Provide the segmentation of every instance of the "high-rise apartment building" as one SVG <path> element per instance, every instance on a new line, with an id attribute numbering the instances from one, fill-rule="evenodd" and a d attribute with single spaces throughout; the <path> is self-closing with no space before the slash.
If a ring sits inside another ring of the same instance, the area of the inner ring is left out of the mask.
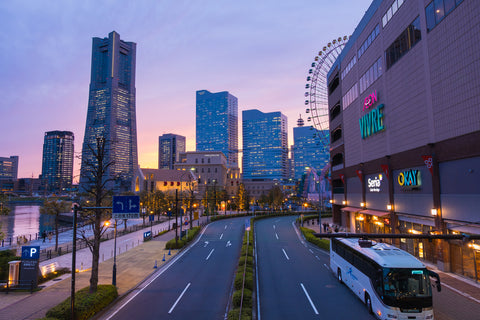
<path id="1" fill-rule="evenodd" d="M 0 180 L 17 180 L 18 176 L 18 165 L 19 157 L 17 156 L 12 156 L 8 157 L 0 157 Z"/>
<path id="2" fill-rule="evenodd" d="M 71 187 L 73 174 L 74 152 L 74 134 L 69 131 L 50 131 L 45 133 L 44 139 L 42 163 L 42 177 L 43 189 L 51 191 L 61 191 L 67 188 Z"/>
<path id="3" fill-rule="evenodd" d="M 301 179 L 303 174 L 307 172 L 308 168 L 313 168 L 319 173 L 329 162 L 329 150 L 321 144 L 319 137 L 324 134 L 329 135 L 328 129 L 323 132 L 310 126 L 303 126 L 303 120 L 297 122 L 297 127 L 293 128 L 294 144 L 292 150 L 292 156 L 294 164 L 294 178 L 297 180 Z"/>
<path id="4" fill-rule="evenodd" d="M 186 139 L 184 136 L 168 133 L 170 134 L 165 134 L 159 137 L 159 156 L 158 169 L 174 169 L 174 165 L 179 159 L 179 154 L 185 152 L 186 144 Z"/>
<path id="5" fill-rule="evenodd" d="M 233 167 L 238 167 L 238 102 L 237 98 L 226 91 L 216 93 L 212 93 L 206 90 L 201 90 L 196 92 L 196 151 L 220 151 L 224 153 L 227 158 L 228 166 Z"/>
<path id="6" fill-rule="evenodd" d="M 280 112 L 276 112 L 264 113 L 255 109 L 250 110 L 246 110 L 242 112 L 243 132 L 243 179 L 285 179 L 288 175 L 288 145 L 287 122 L 287 117 Z"/>
<path id="7" fill-rule="evenodd" d="M 85 133 L 82 151 L 82 161 L 80 183 L 80 190 L 84 191 L 88 188 L 90 173 L 88 164 L 96 161 L 91 148 L 96 151 L 97 139 L 105 139 L 106 144 L 105 161 L 113 164 L 107 168 L 106 179 L 115 179 L 108 183 L 107 187 L 116 191 L 127 191 L 132 189 L 134 172 L 138 166 L 136 118 L 135 70 L 136 60 L 136 43 L 122 41 L 119 34 L 114 31 L 109 34 L 108 38 L 93 38 L 92 53 L 91 79 L 89 93 L 89 100 Z"/>

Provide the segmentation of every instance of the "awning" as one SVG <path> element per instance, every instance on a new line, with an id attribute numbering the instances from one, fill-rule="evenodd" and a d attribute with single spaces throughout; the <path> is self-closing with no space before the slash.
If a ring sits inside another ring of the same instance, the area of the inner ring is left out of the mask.
<path id="1" fill-rule="evenodd" d="M 340 209 L 342 210 L 341 211 L 353 212 L 357 212 L 361 210 L 362 210 L 362 208 L 350 207 L 345 207 Z"/>
<path id="2" fill-rule="evenodd" d="M 388 215 L 391 213 L 387 211 L 380 211 L 367 209 L 359 212 L 359 213 L 364 214 L 376 216 L 382 217 L 383 216 Z"/>

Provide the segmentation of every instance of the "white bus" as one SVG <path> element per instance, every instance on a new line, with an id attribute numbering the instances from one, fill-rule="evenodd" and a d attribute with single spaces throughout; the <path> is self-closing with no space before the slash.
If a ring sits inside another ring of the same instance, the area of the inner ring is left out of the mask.
<path id="1" fill-rule="evenodd" d="M 335 274 L 339 282 L 343 283 L 359 297 L 366 305 L 370 313 L 374 314 L 379 319 L 385 320 L 404 319 L 434 319 L 432 303 L 432 291 L 429 277 L 435 277 L 437 290 L 441 290 L 439 275 L 427 269 L 423 263 L 410 254 L 391 245 L 354 238 L 332 238 L 330 248 L 330 268 Z"/>

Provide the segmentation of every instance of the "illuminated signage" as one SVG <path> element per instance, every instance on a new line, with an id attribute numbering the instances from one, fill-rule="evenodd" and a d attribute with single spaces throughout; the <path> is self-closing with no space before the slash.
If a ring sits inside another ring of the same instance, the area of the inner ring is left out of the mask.
<path id="1" fill-rule="evenodd" d="M 377 95 L 377 91 L 376 90 L 373 92 L 365 98 L 364 103 L 363 110 L 367 109 L 372 106 L 373 106 L 374 103 L 378 101 Z"/>
<path id="2" fill-rule="evenodd" d="M 380 105 L 373 109 L 368 113 L 363 116 L 359 119 L 360 128 L 362 139 L 366 138 L 385 129 L 383 120 L 384 116 L 383 111 L 384 113 L 384 104 L 380 104 Z"/>
<path id="3" fill-rule="evenodd" d="M 399 185 L 402 187 L 407 187 L 411 188 L 418 187 L 421 185 L 421 178 L 420 171 L 411 169 L 399 173 L 397 180 Z"/>
<path id="4" fill-rule="evenodd" d="M 373 178 L 368 178 L 367 183 L 368 188 L 370 192 L 380 192 L 380 189 L 383 178 L 382 174 L 381 174 Z"/>

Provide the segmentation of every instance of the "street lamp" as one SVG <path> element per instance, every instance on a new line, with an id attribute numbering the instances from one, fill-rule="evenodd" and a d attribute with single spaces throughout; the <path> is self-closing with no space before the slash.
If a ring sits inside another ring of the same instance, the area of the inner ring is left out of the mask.
<path id="1" fill-rule="evenodd" d="M 116 286 L 116 248 L 117 230 L 117 219 L 115 219 L 114 228 L 114 258 L 112 274 L 112 285 Z M 107 227 L 111 226 L 109 221 L 105 221 L 104 224 Z"/>

